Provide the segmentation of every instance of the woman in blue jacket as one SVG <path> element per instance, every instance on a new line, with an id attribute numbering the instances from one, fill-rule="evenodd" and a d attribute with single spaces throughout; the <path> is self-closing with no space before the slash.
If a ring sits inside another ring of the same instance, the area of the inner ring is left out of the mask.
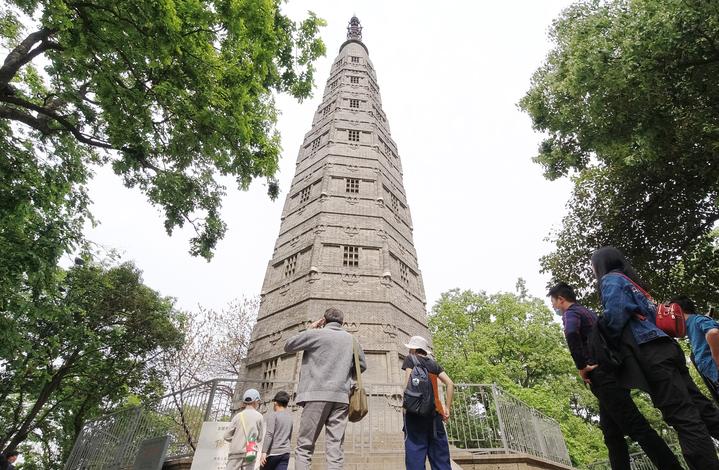
<path id="1" fill-rule="evenodd" d="M 719 470 L 719 461 L 711 436 L 719 438 L 719 412 L 708 399 L 700 393 L 689 374 L 684 353 L 676 342 L 656 326 L 656 306 L 644 293 L 646 287 L 619 250 L 612 247 L 602 247 L 592 255 L 591 262 L 597 281 L 609 338 L 618 343 L 625 328 L 629 328 L 637 345 L 638 356 L 637 360 L 649 386 L 650 395 L 654 404 L 661 412 L 665 421 L 677 431 L 684 458 L 692 470 Z"/>

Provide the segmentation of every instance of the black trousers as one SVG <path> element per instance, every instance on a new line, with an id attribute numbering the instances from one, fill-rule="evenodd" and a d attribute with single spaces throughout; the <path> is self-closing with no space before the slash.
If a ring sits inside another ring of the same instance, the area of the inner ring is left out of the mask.
<path id="1" fill-rule="evenodd" d="M 651 426 L 639 410 L 631 397 L 629 390 L 619 385 L 614 375 L 606 373 L 600 369 L 596 369 L 590 373 L 592 391 L 599 401 L 600 417 L 600 422 L 608 452 L 612 470 L 630 470 L 630 459 L 625 434 L 637 442 L 658 470 L 683 470 L 677 458 L 665 442 Z"/>
<path id="2" fill-rule="evenodd" d="M 676 342 L 667 338 L 660 338 L 639 346 L 640 354 L 640 364 L 650 387 L 650 395 L 654 404 L 661 412 L 666 423 L 673 427 L 678 434 L 682 452 L 687 463 L 692 470 L 719 470 L 719 460 L 711 436 L 719 437 L 719 412 L 712 402 L 699 391 L 689 374 L 684 353 Z"/>

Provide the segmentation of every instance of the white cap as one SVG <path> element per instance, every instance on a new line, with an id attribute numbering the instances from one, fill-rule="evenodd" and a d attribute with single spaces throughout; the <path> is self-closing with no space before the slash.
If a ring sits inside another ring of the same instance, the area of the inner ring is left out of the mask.
<path id="1" fill-rule="evenodd" d="M 410 342 L 404 345 L 409 349 L 422 349 L 428 353 L 432 352 L 426 339 L 420 336 L 414 336 L 410 338 Z"/>
<path id="2" fill-rule="evenodd" d="M 255 402 L 260 400 L 260 396 L 259 392 L 255 389 L 250 388 L 244 392 L 243 399 L 244 402 L 247 403 Z"/>

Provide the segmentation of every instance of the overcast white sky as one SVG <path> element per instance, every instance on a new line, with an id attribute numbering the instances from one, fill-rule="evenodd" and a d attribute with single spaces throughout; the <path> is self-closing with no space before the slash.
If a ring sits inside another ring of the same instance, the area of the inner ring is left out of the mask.
<path id="1" fill-rule="evenodd" d="M 222 212 L 229 228 L 211 263 L 188 255 L 190 231 L 178 232 L 171 238 L 164 233 L 160 211 L 150 206 L 137 190 L 127 189 L 108 169 L 99 170 L 91 187 L 94 213 L 101 225 L 87 230 L 88 237 L 104 247 L 117 249 L 144 271 L 145 282 L 165 295 L 176 297 L 181 308 L 194 309 L 198 304 L 219 309 L 235 297 L 258 295 L 278 232 L 282 207 L 293 174 L 297 152 L 310 125 L 333 60 L 345 38 L 347 21 L 355 12 L 364 26 L 363 35 L 378 76 L 384 107 L 403 163 L 404 181 L 414 225 L 414 237 L 430 309 L 443 291 L 456 287 L 490 291 L 513 290 L 518 277 L 525 277 L 531 294 L 544 297 L 547 277 L 539 273 L 539 257 L 552 249 L 544 240 L 552 226 L 559 225 L 570 190 L 569 181 L 547 182 L 542 176 L 540 167 L 531 161 L 541 137 L 532 131 L 529 118 L 515 106 L 528 87 L 531 75 L 549 51 L 547 32 L 552 20 L 571 2 L 566 0 L 458 1 L 391 1 L 291 0 L 283 9 L 297 19 L 310 9 L 329 22 L 322 32 L 329 53 L 317 63 L 317 86 L 315 97 L 300 104 L 284 96 L 276 101 L 282 113 L 278 125 L 284 148 L 279 177 L 283 191 L 277 201 L 269 201 L 264 185 L 258 182 L 246 193 L 231 188 Z"/>

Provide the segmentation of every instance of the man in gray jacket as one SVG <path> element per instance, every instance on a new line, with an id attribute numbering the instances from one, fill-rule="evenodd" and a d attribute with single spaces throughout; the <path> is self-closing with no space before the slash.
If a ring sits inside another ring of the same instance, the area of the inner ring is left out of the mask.
<path id="1" fill-rule="evenodd" d="M 342 470 L 344 458 L 342 445 L 348 420 L 349 395 L 354 368 L 353 349 L 353 337 L 342 328 L 344 314 L 336 308 L 330 308 L 325 313 L 323 318 L 311 324 L 307 330 L 289 339 L 285 346 L 285 352 L 291 353 L 304 351 L 296 400 L 299 405 L 303 406 L 297 442 L 295 470 L 309 470 L 316 441 L 324 425 L 325 429 L 327 470 Z M 365 352 L 358 346 L 361 372 L 366 370 Z"/>

